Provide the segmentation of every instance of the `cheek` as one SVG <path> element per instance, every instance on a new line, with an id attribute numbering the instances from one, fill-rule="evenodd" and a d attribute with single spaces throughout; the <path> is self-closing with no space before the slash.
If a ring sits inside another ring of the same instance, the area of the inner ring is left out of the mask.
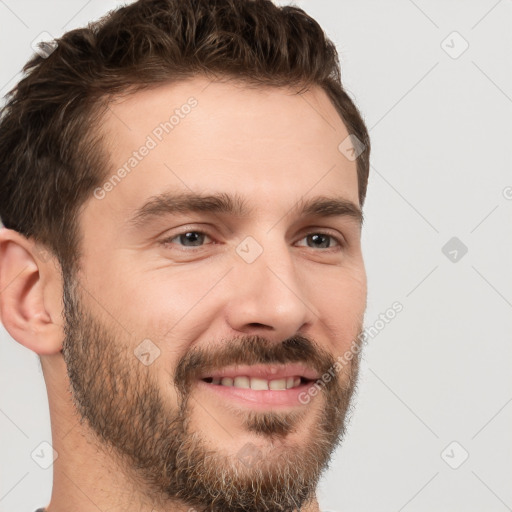
<path id="1" fill-rule="evenodd" d="M 334 268 L 330 272 L 310 274 L 307 278 L 308 285 L 311 292 L 309 298 L 314 306 L 319 308 L 319 312 L 326 311 L 333 312 L 337 311 L 352 312 L 357 312 L 365 309 L 366 302 L 367 284 L 364 266 L 362 263 L 349 266 Z"/>
<path id="2" fill-rule="evenodd" d="M 326 330 L 325 335 L 330 342 L 331 347 L 336 353 L 345 350 L 358 336 L 363 326 L 363 320 L 366 304 L 367 283 L 364 268 L 362 266 L 356 270 L 338 272 L 328 279 L 323 279 L 316 283 L 315 292 L 310 298 L 312 304 Z"/>
<path id="3" fill-rule="evenodd" d="M 170 267 L 166 269 L 159 269 L 139 275 L 132 275 L 130 281 L 123 284 L 121 293 L 130 299 L 123 314 L 126 318 L 131 331 L 139 337 L 153 337 L 166 345 L 166 349 L 178 353 L 185 351 L 188 346 L 205 328 L 204 324 L 209 321 L 208 315 L 215 314 L 214 308 L 221 303 L 216 292 L 216 286 L 225 272 L 221 269 L 204 268 L 195 270 L 191 268 Z"/>

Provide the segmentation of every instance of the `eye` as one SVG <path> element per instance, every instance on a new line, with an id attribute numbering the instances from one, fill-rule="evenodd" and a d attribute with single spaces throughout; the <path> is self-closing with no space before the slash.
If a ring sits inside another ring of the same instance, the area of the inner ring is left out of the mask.
<path id="1" fill-rule="evenodd" d="M 334 236 L 327 233 L 319 232 L 314 232 L 306 235 L 302 240 L 307 240 L 307 246 L 311 248 L 318 249 L 328 249 L 332 247 L 343 247 L 343 242 L 338 238 Z M 334 241 L 334 246 L 332 245 L 332 241 Z"/>
<path id="2" fill-rule="evenodd" d="M 199 231 L 188 231 L 181 233 L 165 239 L 161 241 L 161 245 L 174 244 L 181 245 L 184 247 L 200 247 L 204 244 L 205 238 L 211 239 L 207 234 Z"/>
<path id="3" fill-rule="evenodd" d="M 180 246 L 186 248 L 199 248 L 205 246 L 207 238 L 212 243 L 212 238 L 207 234 L 203 232 L 195 230 L 190 230 L 179 233 L 167 238 L 163 239 L 160 243 L 165 246 L 170 244 Z M 302 238 L 301 241 L 306 239 L 306 246 L 315 249 L 328 249 L 341 248 L 345 245 L 341 238 L 324 232 L 311 232 Z"/>

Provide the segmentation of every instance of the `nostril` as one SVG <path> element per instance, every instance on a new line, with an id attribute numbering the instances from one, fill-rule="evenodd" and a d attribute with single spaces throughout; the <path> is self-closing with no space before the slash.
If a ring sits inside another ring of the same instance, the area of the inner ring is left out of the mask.
<path id="1" fill-rule="evenodd" d="M 265 324 L 257 323 L 251 323 L 247 324 L 251 327 L 260 328 L 268 329 L 272 329 L 271 327 Z"/>

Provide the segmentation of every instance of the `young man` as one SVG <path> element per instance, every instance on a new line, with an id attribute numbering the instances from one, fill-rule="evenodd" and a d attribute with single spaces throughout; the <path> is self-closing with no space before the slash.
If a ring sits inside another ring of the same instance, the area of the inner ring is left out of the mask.
<path id="1" fill-rule="evenodd" d="M 52 496 L 46 512 L 125 511 L 319 511 L 315 488 L 344 432 L 346 415 L 357 379 L 367 281 L 359 242 L 369 165 L 369 139 L 363 120 L 341 85 L 337 53 L 316 22 L 295 6 L 279 8 L 267 0 L 142 0 L 113 12 L 88 28 L 70 31 L 27 63 L 25 77 L 12 92 L 0 123 L 0 214 L 5 227 L 0 232 L 0 309 L 3 325 L 14 339 L 40 356 L 49 399 L 53 448 L 56 453 Z"/>

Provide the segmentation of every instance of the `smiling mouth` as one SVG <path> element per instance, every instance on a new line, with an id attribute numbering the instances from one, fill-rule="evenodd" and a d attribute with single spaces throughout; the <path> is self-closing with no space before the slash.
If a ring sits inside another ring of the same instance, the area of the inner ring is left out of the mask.
<path id="1" fill-rule="evenodd" d="M 304 364 L 296 363 L 284 364 L 236 365 L 210 371 L 206 370 L 199 377 L 200 388 L 221 400 L 229 403 L 234 401 L 239 406 L 262 410 L 286 408 L 286 409 L 303 406 L 300 398 L 318 378 L 319 373 Z"/>
<path id="2" fill-rule="evenodd" d="M 275 391 L 284 391 L 288 389 L 296 388 L 302 385 L 312 382 L 312 380 L 298 375 L 285 377 L 276 379 L 267 379 L 255 377 L 251 377 L 244 375 L 232 377 L 208 377 L 201 379 L 207 383 L 227 387 L 231 387 L 243 389 L 248 389 L 260 391 L 266 391 L 270 390 Z"/>
<path id="3" fill-rule="evenodd" d="M 297 388 L 306 384 L 310 384 L 316 379 L 318 379 L 318 373 L 314 370 L 302 364 L 296 363 L 289 364 L 275 364 L 241 365 L 232 366 L 204 372 L 200 377 L 202 381 L 208 384 L 216 386 L 241 389 L 247 389 L 257 391 L 284 391 Z"/>

